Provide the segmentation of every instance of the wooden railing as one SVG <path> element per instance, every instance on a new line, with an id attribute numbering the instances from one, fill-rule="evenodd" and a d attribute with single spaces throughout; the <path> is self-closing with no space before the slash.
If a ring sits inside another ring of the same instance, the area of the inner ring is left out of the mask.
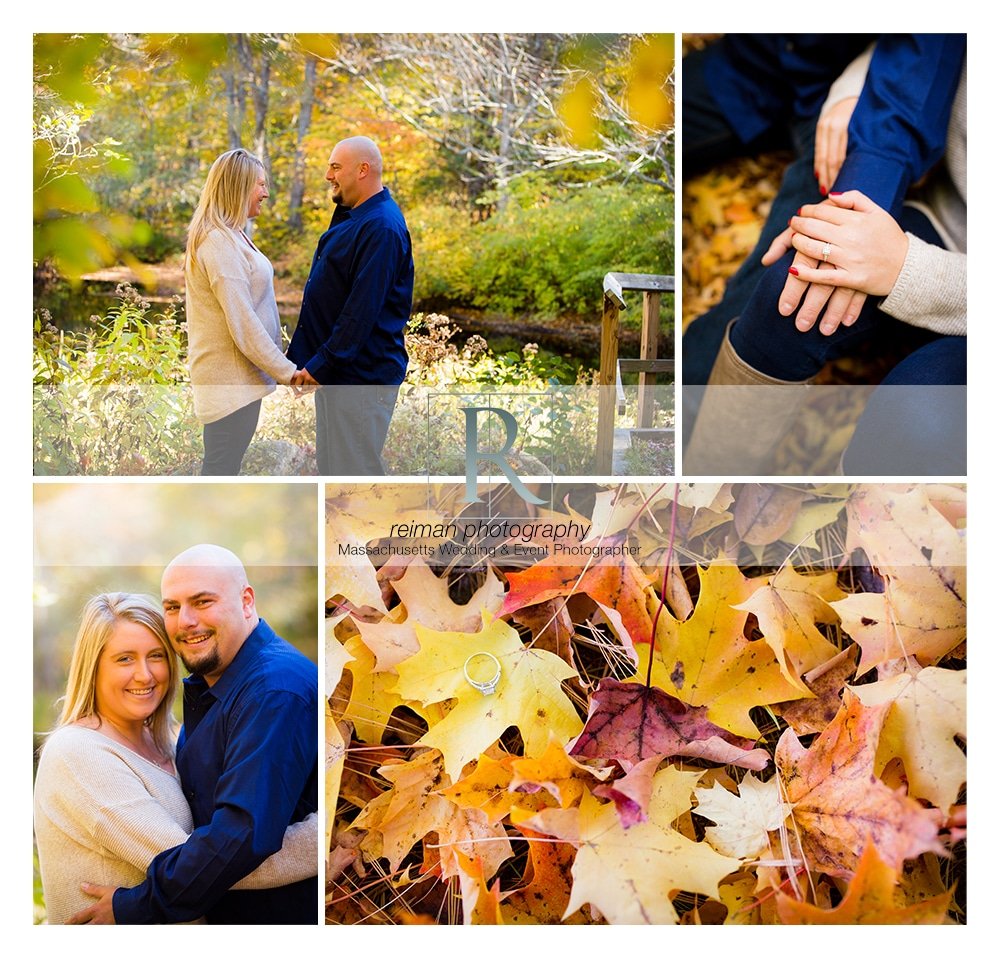
<path id="1" fill-rule="evenodd" d="M 599 475 L 612 475 L 615 416 L 617 403 L 616 392 L 609 387 L 620 386 L 620 372 L 639 372 L 638 426 L 642 431 L 652 427 L 654 408 L 654 390 L 657 374 L 674 373 L 674 359 L 657 359 L 659 344 L 661 295 L 674 292 L 675 280 L 673 276 L 624 273 L 607 273 L 604 278 L 604 292 L 602 320 L 601 360 L 599 378 L 599 391 L 598 426 L 595 473 Z M 642 291 L 642 320 L 639 359 L 619 359 L 620 311 L 626 307 L 624 293 Z"/>

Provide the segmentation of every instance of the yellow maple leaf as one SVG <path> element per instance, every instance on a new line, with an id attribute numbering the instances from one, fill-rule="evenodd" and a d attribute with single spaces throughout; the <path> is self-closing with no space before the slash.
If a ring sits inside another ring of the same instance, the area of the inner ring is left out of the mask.
<path id="1" fill-rule="evenodd" d="M 701 591 L 693 615 L 681 623 L 669 614 L 661 614 L 658 624 L 652 671 L 652 683 L 688 705 L 707 706 L 707 717 L 714 723 L 738 735 L 754 738 L 759 732 L 748 714 L 752 707 L 806 697 L 812 694 L 801 683 L 793 684 L 785 678 L 773 651 L 763 639 L 751 642 L 743 634 L 747 613 L 735 607 L 750 597 L 763 581 L 746 579 L 736 566 L 717 559 L 706 569 L 699 568 Z M 631 681 L 645 681 L 650 652 L 649 644 L 638 645 L 639 662 L 637 674 Z"/>
<path id="2" fill-rule="evenodd" d="M 870 485 L 853 492 L 847 507 L 848 522 L 847 551 L 861 548 L 886 581 L 884 593 L 858 593 L 833 604 L 849 634 L 863 648 L 858 676 L 884 661 L 910 655 L 921 665 L 933 665 L 966 638 L 966 557 L 964 536 L 933 505 L 924 486 Z"/>
<path id="3" fill-rule="evenodd" d="M 551 794 L 561 807 L 565 808 L 578 803 L 584 793 L 611 774 L 611 769 L 594 769 L 578 761 L 567 753 L 563 743 L 551 739 L 543 755 L 536 759 L 522 758 L 513 760 L 510 787 L 516 789 L 528 786 L 537 786 Z"/>
<path id="4" fill-rule="evenodd" d="M 417 623 L 432 629 L 474 632 L 481 627 L 483 612 L 495 613 L 503 602 L 503 588 L 493 571 L 488 569 L 483 584 L 465 605 L 460 605 L 450 600 L 448 578 L 436 576 L 423 559 L 417 558 L 410 563 L 401 577 L 391 583 L 401 601 L 384 620 L 373 623 L 357 620 L 357 627 L 367 646 L 376 656 L 376 666 L 380 671 L 391 670 L 401 661 L 416 652 L 419 647 L 414 628 Z"/>
<path id="5" fill-rule="evenodd" d="M 879 740 L 874 772 L 878 775 L 891 759 L 900 757 L 906 770 L 909 795 L 924 798 L 945 811 L 953 803 L 966 779 L 966 755 L 954 741 L 955 736 L 966 737 L 966 672 L 929 667 L 915 672 L 905 672 L 881 682 L 851 689 L 867 707 L 891 703 Z"/>
<path id="6" fill-rule="evenodd" d="M 833 624 L 838 617 L 828 604 L 845 596 L 836 584 L 837 576 L 835 572 L 809 576 L 800 574 L 791 565 L 784 565 L 769 582 L 755 591 L 750 598 L 734 608 L 755 614 L 765 640 L 773 649 L 783 674 L 791 684 L 805 687 L 799 676 L 836 656 L 840 651 L 818 631 L 816 623 Z"/>
<path id="7" fill-rule="evenodd" d="M 353 824 L 353 828 L 362 828 L 369 832 L 361 847 L 372 857 L 386 857 L 394 872 L 413 846 L 431 831 L 437 833 L 442 874 L 445 878 L 458 875 L 460 867 L 454 852 L 458 851 L 470 858 L 478 857 L 482 861 L 487 877 L 492 876 L 504 861 L 513 853 L 502 826 L 490 823 L 480 809 L 461 809 L 438 794 L 438 790 L 450 783 L 442 767 L 442 756 L 430 748 L 407 762 L 392 763 L 379 767 L 379 774 L 393 785 L 390 789 L 367 804 Z"/>
<path id="8" fill-rule="evenodd" d="M 453 708 L 424 735 L 419 743 L 439 749 L 445 757 L 445 768 L 451 778 L 456 781 L 465 765 L 497 741 L 508 727 L 517 727 L 521 732 L 526 756 L 538 756 L 545 751 L 551 734 L 564 744 L 581 730 L 582 723 L 560 683 L 578 674 L 555 654 L 525 647 L 516 631 L 500 619 L 485 621 L 482 631 L 474 633 L 440 632 L 416 626 L 420 650 L 397 666 L 399 678 L 394 690 L 403 697 L 429 705 L 454 700 Z M 494 694 L 484 694 L 468 682 L 464 669 L 472 656 L 480 656 L 475 665 L 482 665 L 483 654 L 494 657 L 500 666 L 499 681 Z"/>
<path id="9" fill-rule="evenodd" d="M 684 772 L 668 766 L 655 775 L 648 820 L 624 829 L 613 803 L 601 804 L 589 793 L 585 793 L 578 808 L 544 810 L 525 823 L 529 827 L 579 846 L 572 870 L 573 891 L 564 916 L 569 916 L 588 903 L 613 924 L 676 924 L 678 919 L 671 896 L 681 890 L 718 898 L 720 880 L 740 867 L 740 860 L 721 855 L 704 842 L 693 842 L 672 828 L 671 823 L 691 806 L 692 788 L 702 772 Z"/>
<path id="10" fill-rule="evenodd" d="M 448 787 L 439 790 L 439 794 L 463 808 L 476 808 L 482 810 L 491 824 L 499 822 L 509 814 L 514 807 L 526 808 L 533 812 L 553 804 L 552 798 L 544 791 L 528 794 L 511 790 L 513 777 L 512 764 L 516 758 L 512 755 L 505 755 L 499 761 L 487 755 L 481 755 L 478 760 L 474 771 Z"/>

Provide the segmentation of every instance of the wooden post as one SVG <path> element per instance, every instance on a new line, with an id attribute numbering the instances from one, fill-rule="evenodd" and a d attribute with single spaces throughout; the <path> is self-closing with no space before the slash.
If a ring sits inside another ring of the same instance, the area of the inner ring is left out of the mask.
<path id="1" fill-rule="evenodd" d="M 619 336 L 619 303 L 605 292 L 603 305 L 601 359 L 599 377 L 598 420 L 595 474 L 612 476 L 616 392 L 616 384 Z"/>
<path id="2" fill-rule="evenodd" d="M 643 307 L 640 352 L 640 360 L 655 360 L 657 356 L 659 335 L 660 307 L 661 294 L 657 291 L 646 290 L 643 294 Z M 655 391 L 656 373 L 644 371 L 639 374 L 638 407 L 638 428 L 648 428 L 652 426 L 655 406 Z"/>

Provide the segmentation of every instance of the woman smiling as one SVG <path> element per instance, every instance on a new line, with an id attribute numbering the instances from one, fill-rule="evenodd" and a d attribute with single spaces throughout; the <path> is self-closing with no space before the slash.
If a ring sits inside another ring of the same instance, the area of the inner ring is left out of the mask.
<path id="1" fill-rule="evenodd" d="M 105 593 L 87 602 L 72 654 L 67 688 L 60 717 L 42 750 L 35 783 L 34 810 L 37 848 L 49 923 L 62 923 L 91 902 L 79 887 L 83 881 L 127 887 L 140 883 L 151 860 L 162 851 L 184 842 L 193 828 L 191 813 L 174 769 L 174 723 L 171 712 L 177 681 L 176 657 L 170 648 L 159 609 L 150 597 L 125 593 Z M 287 829 L 283 848 L 237 885 L 242 888 L 270 888 L 315 875 L 317 830 L 315 815 Z"/>

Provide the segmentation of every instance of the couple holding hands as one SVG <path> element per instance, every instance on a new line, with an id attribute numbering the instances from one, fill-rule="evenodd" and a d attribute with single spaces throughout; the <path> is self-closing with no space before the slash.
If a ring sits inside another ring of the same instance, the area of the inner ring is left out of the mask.
<path id="1" fill-rule="evenodd" d="M 787 169 L 756 248 L 728 284 L 722 301 L 690 325 L 682 340 L 685 399 L 703 394 L 697 419 L 684 452 L 684 469 L 687 474 L 767 474 L 773 471 L 772 450 L 793 421 L 808 385 L 828 360 L 855 355 L 875 344 L 892 347 L 894 365 L 869 400 L 840 463 L 848 475 L 963 475 L 965 471 L 966 299 L 966 37 L 960 34 L 731 35 L 684 60 L 684 175 L 698 172 L 732 156 L 791 146 L 798 155 Z"/>
<path id="2" fill-rule="evenodd" d="M 246 234 L 247 221 L 256 217 L 269 194 L 264 165 L 243 148 L 225 152 L 213 163 L 188 231 L 185 268 L 189 363 L 196 413 L 203 426 L 205 452 L 202 475 L 236 475 L 258 424 L 261 400 L 278 383 L 315 390 L 317 461 L 319 475 L 383 475 L 381 454 L 397 394 L 408 364 L 403 335 L 412 304 L 413 282 L 412 247 L 404 216 L 382 183 L 382 157 L 376 144 L 366 136 L 353 136 L 338 143 L 332 151 L 326 176 L 336 208 L 328 229 L 321 235 L 305 287 L 299 319 L 286 354 L 281 349 L 281 331 L 271 263 Z"/>

